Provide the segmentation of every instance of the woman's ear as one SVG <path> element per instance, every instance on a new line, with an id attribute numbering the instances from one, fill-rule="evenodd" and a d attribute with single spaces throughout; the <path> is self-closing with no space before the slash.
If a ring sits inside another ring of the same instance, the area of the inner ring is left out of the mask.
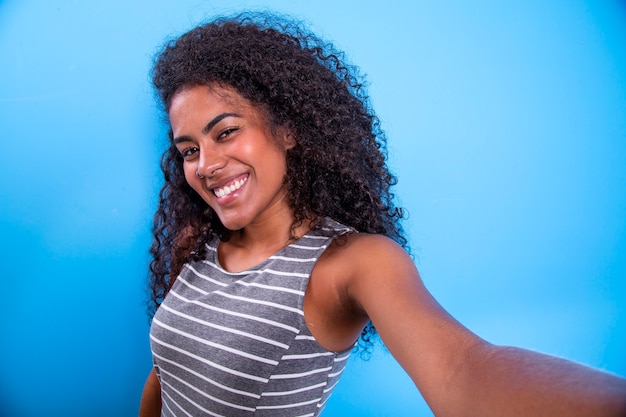
<path id="1" fill-rule="evenodd" d="M 295 137 L 291 131 L 286 129 L 283 135 L 283 145 L 286 151 L 287 150 L 291 149 L 296 146 L 296 141 Z"/>

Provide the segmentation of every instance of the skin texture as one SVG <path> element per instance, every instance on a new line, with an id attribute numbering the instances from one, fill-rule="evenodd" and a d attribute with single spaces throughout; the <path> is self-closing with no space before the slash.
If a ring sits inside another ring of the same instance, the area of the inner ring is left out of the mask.
<path id="1" fill-rule="evenodd" d="M 394 220 L 386 224 L 378 216 L 387 216 L 389 206 L 382 204 L 391 182 L 383 180 L 365 212 L 383 231 L 370 230 L 352 222 L 347 214 L 344 220 L 358 231 L 335 241 L 322 255 L 313 269 L 304 299 L 305 321 L 316 340 L 328 350 L 339 351 L 349 348 L 372 321 L 388 349 L 410 376 L 437 416 L 626 416 L 626 381 L 621 378 L 561 359 L 517 348 L 495 346 L 478 337 L 455 320 L 433 298 L 423 284 L 412 260 L 405 250 Z M 231 271 L 241 271 L 259 263 L 314 227 L 319 216 L 329 214 L 311 203 L 303 203 L 294 187 L 300 174 L 294 161 L 305 140 L 293 120 L 286 119 L 233 83 L 206 81 L 182 82 L 175 88 L 162 88 L 162 96 L 168 110 L 172 144 L 164 159 L 166 182 L 156 219 L 153 273 L 158 273 L 155 299 L 167 289 L 165 278 L 177 274 L 178 260 L 195 256 L 196 243 L 216 234 L 224 237 L 217 248 L 221 265 Z M 147 379 L 140 407 L 140 417 L 159 416 L 161 404 L 159 382 L 153 370 Z M 334 178 L 323 183 L 336 194 L 351 191 L 345 187 L 332 188 Z M 167 210 L 178 206 L 187 214 L 178 220 Z M 357 146 L 369 151 L 378 149 L 373 142 L 364 141 Z M 369 174 L 385 177 L 387 170 L 379 167 Z M 233 192 L 223 194 L 224 186 L 233 186 Z M 328 152 L 334 157 L 341 153 L 336 149 Z M 345 212 L 353 205 L 343 201 Z M 158 272 L 162 265 L 168 265 L 169 270 Z"/>

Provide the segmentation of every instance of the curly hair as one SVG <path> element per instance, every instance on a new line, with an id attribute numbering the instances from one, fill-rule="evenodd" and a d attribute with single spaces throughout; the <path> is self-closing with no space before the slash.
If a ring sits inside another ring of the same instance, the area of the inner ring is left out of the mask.
<path id="1" fill-rule="evenodd" d="M 166 113 L 169 109 L 173 96 L 183 88 L 200 85 L 229 86 L 268 114 L 270 127 L 287 126 L 296 141 L 296 146 L 287 151 L 286 189 L 295 218 L 292 227 L 296 227 L 312 214 L 318 218 L 329 217 L 362 232 L 386 235 L 407 249 L 407 242 L 400 222 L 404 215 L 403 210 L 395 205 L 391 188 L 397 181 L 386 165 L 386 137 L 370 104 L 363 79 L 356 67 L 347 64 L 345 56 L 330 43 L 322 41 L 305 28 L 302 23 L 271 14 L 261 13 L 246 13 L 231 17 L 222 17 L 197 27 L 166 44 L 158 55 L 151 74 L 153 83 Z M 202 257 L 206 242 L 216 236 L 227 241 L 229 234 L 213 211 L 185 181 L 180 154 L 170 139 L 170 145 L 163 155 L 161 162 L 165 183 L 160 192 L 160 200 L 153 226 L 154 239 L 151 247 L 150 280 L 152 313 L 163 299 L 185 262 Z M 375 331 L 371 323 L 360 336 L 366 344 Z"/>

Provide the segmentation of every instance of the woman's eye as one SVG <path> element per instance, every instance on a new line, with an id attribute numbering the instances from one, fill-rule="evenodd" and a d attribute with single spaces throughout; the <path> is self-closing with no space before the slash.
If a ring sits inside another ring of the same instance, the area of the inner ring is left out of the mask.
<path id="1" fill-rule="evenodd" d="M 191 158 L 194 154 L 198 152 L 199 149 L 196 147 L 189 147 L 184 149 L 180 152 L 184 160 L 185 159 L 186 160 Z"/>
<path id="2" fill-rule="evenodd" d="M 229 135 L 239 129 L 238 127 L 232 127 L 226 129 L 219 134 L 217 138 L 218 140 L 222 140 L 226 139 Z"/>

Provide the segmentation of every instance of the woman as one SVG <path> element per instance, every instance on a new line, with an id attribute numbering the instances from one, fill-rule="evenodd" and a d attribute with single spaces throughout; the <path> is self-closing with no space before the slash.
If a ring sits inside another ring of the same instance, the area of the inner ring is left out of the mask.
<path id="1" fill-rule="evenodd" d="M 390 188 L 396 183 L 385 162 L 385 139 L 355 69 L 346 65 L 341 54 L 295 24 L 271 16 L 245 15 L 201 25 L 165 46 L 154 67 L 153 80 L 171 124 L 170 146 L 162 160 L 165 182 L 155 219 L 151 287 L 156 311 L 151 328 L 154 367 L 147 380 L 141 404 L 140 416 L 219 415 L 315 416 L 321 413 L 358 338 L 365 347 L 375 331 L 413 380 L 437 416 L 573 415 L 626 415 L 626 380 L 566 361 L 520 349 L 494 346 L 476 336 L 448 315 L 428 293 L 406 249 L 401 223 L 403 211 L 395 206 Z"/>

